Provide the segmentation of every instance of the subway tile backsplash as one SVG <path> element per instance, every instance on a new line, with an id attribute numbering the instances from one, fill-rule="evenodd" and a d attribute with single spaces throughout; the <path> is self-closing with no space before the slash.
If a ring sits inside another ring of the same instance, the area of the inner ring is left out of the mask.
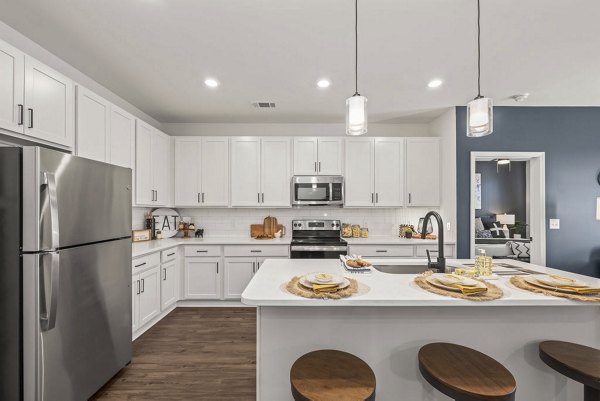
<path id="1" fill-rule="evenodd" d="M 417 225 L 420 217 L 424 216 L 432 208 L 391 208 L 363 209 L 341 208 L 320 208 L 316 209 L 296 208 L 289 209 L 217 208 L 177 208 L 182 217 L 190 217 L 198 228 L 204 228 L 206 236 L 240 236 L 249 235 L 250 225 L 262 223 L 265 217 L 270 215 L 276 217 L 279 223 L 284 225 L 289 235 L 291 227 L 291 221 L 295 219 L 338 219 L 344 223 L 357 224 L 368 227 L 371 236 L 392 235 L 398 235 L 398 225 L 403 223 Z M 143 228 L 144 213 L 152 209 L 146 208 L 133 208 L 132 219 L 133 230 Z"/>

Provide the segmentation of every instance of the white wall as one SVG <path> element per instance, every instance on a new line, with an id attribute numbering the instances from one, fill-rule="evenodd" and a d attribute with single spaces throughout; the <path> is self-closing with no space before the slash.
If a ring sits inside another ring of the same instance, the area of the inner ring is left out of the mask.
<path id="1" fill-rule="evenodd" d="M 83 73 L 53 54 L 1 21 L 0 22 L 0 39 L 6 42 L 30 56 L 38 60 L 83 86 L 137 117 L 154 126 L 159 129 L 162 129 L 161 123 L 95 81 Z"/>
<path id="2" fill-rule="evenodd" d="M 345 136 L 345 124 L 260 124 L 252 123 L 248 124 L 242 123 L 164 123 L 163 128 L 168 134 L 176 136 L 258 136 Z M 432 136 L 428 124 L 369 124 L 369 136 L 396 136 L 413 137 Z"/>
<path id="3" fill-rule="evenodd" d="M 441 174 L 441 201 L 440 214 L 443 216 L 445 223 L 450 223 L 451 227 L 450 231 L 446 231 L 446 239 L 453 242 L 456 238 L 456 200 L 457 198 L 456 187 L 456 115 L 455 108 L 452 108 L 429 124 L 431 136 L 440 137 L 441 145 L 441 165 L 442 169 Z"/>

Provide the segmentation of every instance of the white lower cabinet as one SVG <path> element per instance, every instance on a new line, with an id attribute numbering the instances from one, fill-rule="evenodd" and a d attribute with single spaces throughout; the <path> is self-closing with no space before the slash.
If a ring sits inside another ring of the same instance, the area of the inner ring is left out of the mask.
<path id="1" fill-rule="evenodd" d="M 133 276 L 132 283 L 133 302 L 132 327 L 134 332 L 150 321 L 160 313 L 160 271 L 158 265 Z"/>
<path id="2" fill-rule="evenodd" d="M 187 299 L 221 299 L 221 258 L 207 257 L 186 257 L 184 271 L 184 297 Z"/>
<path id="3" fill-rule="evenodd" d="M 224 285 L 224 299 L 240 299 L 242 293 L 258 269 L 259 265 L 259 262 L 257 258 L 225 258 Z"/>
<path id="4" fill-rule="evenodd" d="M 161 300 L 161 311 L 165 310 L 174 304 L 178 301 L 179 285 L 179 278 L 177 260 L 173 260 L 161 265 L 161 282 L 160 280 L 161 292 L 160 298 Z"/>

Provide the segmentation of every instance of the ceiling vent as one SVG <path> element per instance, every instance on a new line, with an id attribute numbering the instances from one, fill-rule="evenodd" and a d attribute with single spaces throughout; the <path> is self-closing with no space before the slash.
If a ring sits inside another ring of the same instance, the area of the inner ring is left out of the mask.
<path id="1" fill-rule="evenodd" d="M 275 102 L 263 101 L 254 101 L 250 103 L 256 108 L 275 108 L 276 106 Z"/>

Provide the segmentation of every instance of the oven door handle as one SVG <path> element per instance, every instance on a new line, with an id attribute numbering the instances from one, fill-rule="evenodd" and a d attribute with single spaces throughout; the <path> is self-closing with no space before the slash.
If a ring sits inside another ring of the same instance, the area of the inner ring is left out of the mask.
<path id="1" fill-rule="evenodd" d="M 291 247 L 291 251 L 308 251 L 312 252 L 327 251 L 347 251 L 347 246 L 331 246 L 309 245 L 292 245 Z"/>

